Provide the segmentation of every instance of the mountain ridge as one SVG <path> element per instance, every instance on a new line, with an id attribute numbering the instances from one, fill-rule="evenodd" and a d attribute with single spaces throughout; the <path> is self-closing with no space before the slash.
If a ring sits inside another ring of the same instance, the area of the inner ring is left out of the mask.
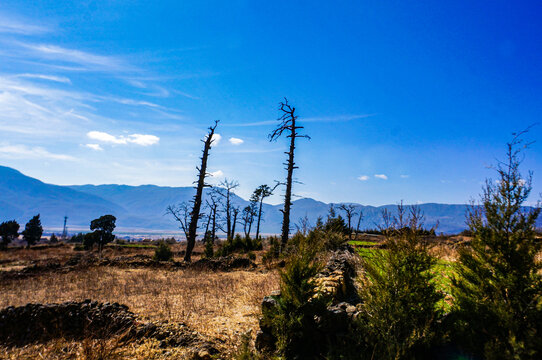
<path id="1" fill-rule="evenodd" d="M 86 230 L 91 220 L 107 213 L 117 216 L 118 230 L 179 232 L 178 224 L 171 217 L 166 215 L 166 206 L 190 200 L 194 191 L 193 187 L 182 187 L 160 186 L 149 184 L 136 186 L 111 184 L 97 185 L 73 185 L 65 186 L 49 184 L 23 174 L 12 168 L 0 166 L 0 221 L 15 219 L 22 224 L 39 212 L 45 229 L 56 230 L 61 229 L 64 216 L 68 216 L 68 226 L 74 230 Z M 468 205 L 456 204 L 427 203 L 418 205 L 424 214 L 426 226 L 431 227 L 438 223 L 437 232 L 453 233 L 465 229 L 465 213 Z M 326 218 L 330 204 L 310 198 L 301 198 L 293 202 L 291 220 L 292 224 L 298 223 L 301 218 L 307 216 L 310 223 L 314 225 L 318 217 Z M 262 233 L 273 234 L 279 233 L 282 219 L 281 205 L 264 204 L 263 221 L 261 225 Z M 360 228 L 373 228 L 381 224 L 381 212 L 385 209 L 395 212 L 396 204 L 375 206 L 350 203 L 359 207 L 364 215 Z M 243 209 L 249 202 L 234 194 L 232 202 Z M 338 214 L 342 213 L 337 207 L 342 203 L 333 203 Z M 357 218 L 353 222 L 357 225 Z M 242 230 L 241 225 L 236 228 Z"/>

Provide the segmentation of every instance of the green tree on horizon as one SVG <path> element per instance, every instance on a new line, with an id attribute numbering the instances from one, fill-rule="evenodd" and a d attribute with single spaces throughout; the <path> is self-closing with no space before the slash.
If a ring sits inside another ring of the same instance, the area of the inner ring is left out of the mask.
<path id="1" fill-rule="evenodd" d="M 25 225 L 25 229 L 22 233 L 23 239 L 27 244 L 27 248 L 30 248 L 30 246 L 35 244 L 40 241 L 41 237 L 43 233 L 43 228 L 41 224 L 40 218 L 40 214 L 37 214 L 29 220 L 29 222 Z"/>
<path id="2" fill-rule="evenodd" d="M 14 219 L 9 221 L 5 221 L 0 224 L 0 236 L 2 240 L 0 244 L 0 249 L 6 249 L 9 243 L 18 238 L 19 234 L 18 233 L 20 226 Z"/>

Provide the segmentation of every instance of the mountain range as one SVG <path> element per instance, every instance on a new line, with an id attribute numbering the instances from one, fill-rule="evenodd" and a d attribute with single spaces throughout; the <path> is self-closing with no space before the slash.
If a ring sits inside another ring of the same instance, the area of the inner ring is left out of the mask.
<path id="1" fill-rule="evenodd" d="M 67 216 L 70 232 L 89 230 L 90 221 L 104 214 L 111 214 L 117 217 L 117 231 L 125 233 L 155 233 L 182 234 L 172 216 L 166 214 L 166 207 L 190 200 L 195 190 L 190 187 L 164 187 L 152 185 L 131 186 L 123 185 L 91 185 L 63 186 L 48 184 L 25 175 L 12 168 L 0 166 L 0 221 L 15 219 L 23 226 L 33 216 L 39 213 L 44 227 L 48 231 L 58 231 L 62 229 L 64 216 Z M 438 223 L 437 232 L 455 233 L 465 229 L 465 219 L 466 205 L 426 203 L 418 205 L 424 216 L 426 227 L 432 227 Z M 330 205 L 310 198 L 301 198 L 292 203 L 291 222 L 296 225 L 302 217 L 307 217 L 310 224 L 315 224 L 318 217 L 326 218 Z M 261 233 L 274 234 L 280 233 L 282 217 L 281 205 L 264 204 L 264 211 Z M 372 206 L 353 204 L 363 211 L 363 217 L 360 228 L 374 228 L 381 223 L 382 211 L 387 209 L 393 213 L 396 209 L 396 205 Z M 233 204 L 242 208 L 249 202 L 234 194 L 232 200 Z M 338 204 L 334 204 L 337 214 L 341 214 Z M 237 230 L 242 231 L 241 224 Z M 353 222 L 357 225 L 357 217 Z"/>

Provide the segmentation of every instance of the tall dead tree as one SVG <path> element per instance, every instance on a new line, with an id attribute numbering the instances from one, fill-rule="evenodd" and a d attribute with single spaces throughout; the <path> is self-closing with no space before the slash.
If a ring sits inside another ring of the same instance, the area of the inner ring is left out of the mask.
<path id="1" fill-rule="evenodd" d="M 357 216 L 356 206 L 352 204 L 340 204 L 339 209 L 343 210 L 345 213 L 347 220 L 348 227 L 349 231 L 349 239 L 351 239 L 352 231 L 353 231 L 351 223 L 352 219 L 356 214 Z"/>
<path id="2" fill-rule="evenodd" d="M 206 170 L 207 168 L 207 161 L 212 144 L 214 140 L 213 137 L 214 133 L 219 121 L 217 119 L 214 126 L 209 127 L 209 132 L 206 138 L 203 140 L 204 144 L 201 160 L 201 166 L 196 168 L 199 173 L 196 187 L 196 193 L 192 201 L 193 205 L 191 215 L 191 219 L 188 227 L 187 246 L 184 259 L 186 262 L 190 262 L 193 249 L 195 245 L 198 223 L 200 216 L 200 212 L 202 200 L 203 189 L 211 186 L 205 183 L 205 179 L 208 174 Z"/>
<path id="3" fill-rule="evenodd" d="M 276 141 L 285 132 L 287 133 L 286 137 L 290 139 L 289 151 L 284 153 L 287 154 L 287 160 L 284 164 L 287 170 L 286 187 L 284 198 L 284 207 L 282 211 L 283 215 L 281 242 L 281 249 L 284 248 L 288 240 L 290 229 L 290 213 L 292 202 L 292 191 L 293 175 L 294 169 L 298 168 L 295 164 L 294 159 L 294 155 L 296 140 L 298 138 L 311 138 L 307 135 L 299 134 L 299 130 L 304 128 L 302 126 L 298 126 L 296 123 L 298 117 L 295 112 L 295 107 L 291 106 L 286 98 L 280 103 L 279 110 L 281 112 L 281 116 L 277 119 L 280 122 L 278 126 L 269 136 L 269 141 Z"/>

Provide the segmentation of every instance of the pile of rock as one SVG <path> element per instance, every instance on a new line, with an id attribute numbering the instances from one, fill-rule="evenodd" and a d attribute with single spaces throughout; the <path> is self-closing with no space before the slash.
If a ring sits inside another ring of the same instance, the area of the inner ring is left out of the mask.
<path id="1" fill-rule="evenodd" d="M 11 306 L 0 310 L 0 345 L 23 346 L 30 343 L 43 342 L 56 338 L 63 338 L 77 340 L 88 338 L 107 338 L 113 336 L 120 336 L 122 340 L 127 341 L 145 338 L 153 338 L 160 341 L 160 347 L 190 347 L 196 355 L 214 354 L 218 352 L 211 342 L 203 336 L 182 323 L 152 322 L 141 322 L 135 314 L 130 311 L 126 305 L 115 303 L 101 303 L 89 300 L 81 302 L 67 302 L 59 304 L 28 304 L 24 306 L 16 307 Z"/>
<path id="2" fill-rule="evenodd" d="M 94 301 L 86 300 L 82 302 L 67 302 L 60 304 L 28 304 L 24 306 L 16 307 L 11 306 L 0 310 L 0 344 L 19 345 L 40 341 L 46 341 L 53 338 L 62 337 L 73 339 L 81 339 L 87 337 L 104 337 L 120 333 L 132 327 L 136 320 L 135 315 L 129 311 L 127 306 L 116 303 L 99 303 Z"/>
<path id="3" fill-rule="evenodd" d="M 322 313 L 315 316 L 315 322 L 323 338 L 328 338 L 326 334 L 336 336 L 343 332 L 347 331 L 351 321 L 355 319 L 359 313 L 358 307 L 360 300 L 354 282 L 356 274 L 356 257 L 351 248 L 347 248 L 333 252 L 323 269 L 315 278 L 315 282 L 317 285 L 317 293 L 314 297 L 324 296 L 331 299 L 331 303 Z M 270 329 L 261 318 L 260 323 L 260 329 L 257 334 L 255 344 L 257 349 L 264 352 L 273 351 L 275 347 L 276 340 Z M 277 299 L 280 299 L 280 291 L 276 291 L 263 299 L 262 306 L 262 313 L 267 314 L 271 313 L 278 305 Z"/>

